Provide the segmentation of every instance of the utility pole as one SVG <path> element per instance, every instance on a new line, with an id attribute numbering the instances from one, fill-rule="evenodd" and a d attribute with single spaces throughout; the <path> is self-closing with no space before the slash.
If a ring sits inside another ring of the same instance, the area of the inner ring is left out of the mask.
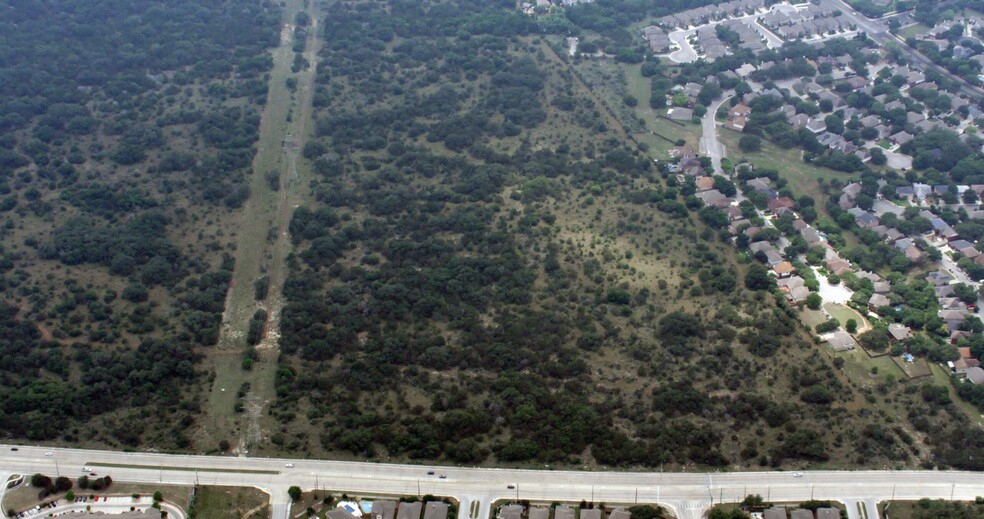
<path id="1" fill-rule="evenodd" d="M 951 489 L 951 494 L 950 501 L 952 501 L 954 496 L 955 488 L 955 483 L 953 483 Z"/>
<path id="2" fill-rule="evenodd" d="M 637 505 L 638 501 L 638 487 L 636 487 L 635 492 L 635 502 Z"/>
<path id="3" fill-rule="evenodd" d="M 814 496 L 815 484 L 813 485 L 811 485 L 811 502 L 814 498 Z"/>
<path id="4" fill-rule="evenodd" d="M 767 497 L 766 501 L 767 503 L 771 501 L 771 485 L 768 485 L 767 490 Z"/>

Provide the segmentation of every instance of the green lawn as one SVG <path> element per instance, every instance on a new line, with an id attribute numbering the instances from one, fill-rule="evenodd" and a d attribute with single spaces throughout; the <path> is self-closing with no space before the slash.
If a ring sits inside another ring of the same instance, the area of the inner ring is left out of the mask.
<path id="1" fill-rule="evenodd" d="M 917 37 L 927 33 L 931 28 L 921 23 L 915 24 L 901 29 L 897 32 L 898 36 L 904 39 L 910 37 Z"/>
<path id="2" fill-rule="evenodd" d="M 863 329 L 867 324 L 866 318 L 853 309 L 840 304 L 833 304 L 829 303 L 824 305 L 824 307 L 830 315 L 844 326 L 849 319 L 854 319 L 857 323 L 859 330 Z"/>
<path id="3" fill-rule="evenodd" d="M 649 107 L 650 89 L 650 78 L 642 77 L 640 70 L 642 65 L 633 65 L 625 67 L 626 86 L 628 93 L 638 99 L 639 103 L 634 113 L 644 121 L 647 129 L 675 141 L 682 138 L 693 148 L 697 150 L 699 144 L 700 126 L 688 123 L 683 125 L 676 124 L 658 115 L 665 114 L 666 109 L 654 110 Z M 666 152 L 675 145 L 655 135 L 645 133 L 634 135 L 637 140 L 647 143 L 650 147 L 650 156 L 655 159 L 665 160 L 667 156 Z"/>
<path id="4" fill-rule="evenodd" d="M 828 180 L 836 178 L 846 183 L 853 175 L 824 168 L 820 168 L 804 162 L 802 158 L 802 150 L 797 148 L 783 149 L 763 139 L 760 152 L 747 153 L 740 150 L 738 142 L 742 134 L 722 127 L 718 129 L 719 139 L 726 149 L 726 155 L 735 165 L 743 158 L 760 168 L 773 168 L 779 171 L 780 177 L 788 180 L 788 186 L 797 196 L 806 195 L 811 196 L 816 202 L 816 209 L 821 216 L 828 216 L 824 204 L 826 197 L 820 190 L 818 179 Z"/>

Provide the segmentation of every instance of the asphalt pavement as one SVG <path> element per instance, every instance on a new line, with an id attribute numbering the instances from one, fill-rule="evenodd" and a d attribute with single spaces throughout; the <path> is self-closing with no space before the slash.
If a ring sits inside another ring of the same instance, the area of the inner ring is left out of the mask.
<path id="1" fill-rule="evenodd" d="M 954 471 L 805 471 L 801 473 L 779 472 L 683 473 L 563 471 L 451 467 L 310 460 L 205 456 L 23 447 L 14 452 L 9 445 L 0 447 L 0 470 L 4 473 L 35 473 L 75 475 L 81 466 L 92 466 L 97 472 L 110 474 L 116 481 L 258 487 L 271 494 L 274 519 L 288 519 L 289 505 L 286 490 L 292 484 L 308 489 L 327 488 L 337 492 L 401 495 L 434 495 L 455 497 L 461 504 L 458 519 L 468 519 L 472 501 L 481 503 L 479 519 L 488 519 L 493 501 L 504 499 L 579 502 L 586 499 L 610 504 L 658 503 L 676 512 L 678 517 L 700 517 L 713 503 L 739 501 L 749 494 L 759 494 L 771 501 L 798 501 L 810 499 L 828 499 L 849 503 L 864 501 L 871 504 L 894 497 L 898 499 L 941 498 L 971 499 L 984 492 L 984 474 Z M 868 518 L 875 518 L 869 507 Z"/>

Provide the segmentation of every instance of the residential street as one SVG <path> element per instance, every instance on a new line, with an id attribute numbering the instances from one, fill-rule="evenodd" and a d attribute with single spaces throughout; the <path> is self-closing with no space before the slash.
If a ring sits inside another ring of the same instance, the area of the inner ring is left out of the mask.
<path id="1" fill-rule="evenodd" d="M 717 134 L 717 127 L 715 116 L 718 109 L 734 95 L 733 91 L 727 91 L 722 99 L 713 103 L 708 108 L 707 113 L 701 118 L 702 130 L 702 135 L 700 139 L 700 152 L 707 155 L 711 158 L 714 171 L 716 175 L 730 176 L 730 172 L 726 174 L 721 167 L 721 159 L 726 157 L 726 151 L 719 141 Z"/>

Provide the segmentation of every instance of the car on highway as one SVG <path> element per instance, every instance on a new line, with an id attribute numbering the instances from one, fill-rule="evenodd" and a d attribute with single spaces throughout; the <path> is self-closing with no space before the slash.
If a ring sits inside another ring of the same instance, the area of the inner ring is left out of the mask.
<path id="1" fill-rule="evenodd" d="M 81 471 L 84 472 L 88 472 L 92 470 L 90 467 L 82 467 Z"/>
<path id="2" fill-rule="evenodd" d="M 293 468 L 294 466 L 294 464 L 292 463 L 288 463 L 284 466 L 287 468 Z"/>
<path id="3" fill-rule="evenodd" d="M 441 479 L 445 479 L 448 477 L 444 474 L 442 474 L 438 477 Z"/>
<path id="4" fill-rule="evenodd" d="M 428 470 L 427 475 L 435 475 L 435 471 L 429 471 Z"/>
<path id="5" fill-rule="evenodd" d="M 97 476 L 97 473 L 95 472 L 91 472 L 90 471 L 89 476 Z"/>
<path id="6" fill-rule="evenodd" d="M 507 489 L 515 489 L 515 485 L 513 484 L 509 484 L 511 485 L 507 485 Z"/>
<path id="7" fill-rule="evenodd" d="M 20 450 L 16 447 L 12 447 L 11 450 L 12 451 L 18 451 Z"/>
<path id="8" fill-rule="evenodd" d="M 803 473 L 801 472 L 797 472 L 793 474 L 793 476 L 799 478 L 799 477 L 803 477 Z"/>
<path id="9" fill-rule="evenodd" d="M 47 451 L 46 453 L 45 451 L 45 456 L 49 456 L 47 457 L 53 456 L 53 452 L 49 451 Z"/>

